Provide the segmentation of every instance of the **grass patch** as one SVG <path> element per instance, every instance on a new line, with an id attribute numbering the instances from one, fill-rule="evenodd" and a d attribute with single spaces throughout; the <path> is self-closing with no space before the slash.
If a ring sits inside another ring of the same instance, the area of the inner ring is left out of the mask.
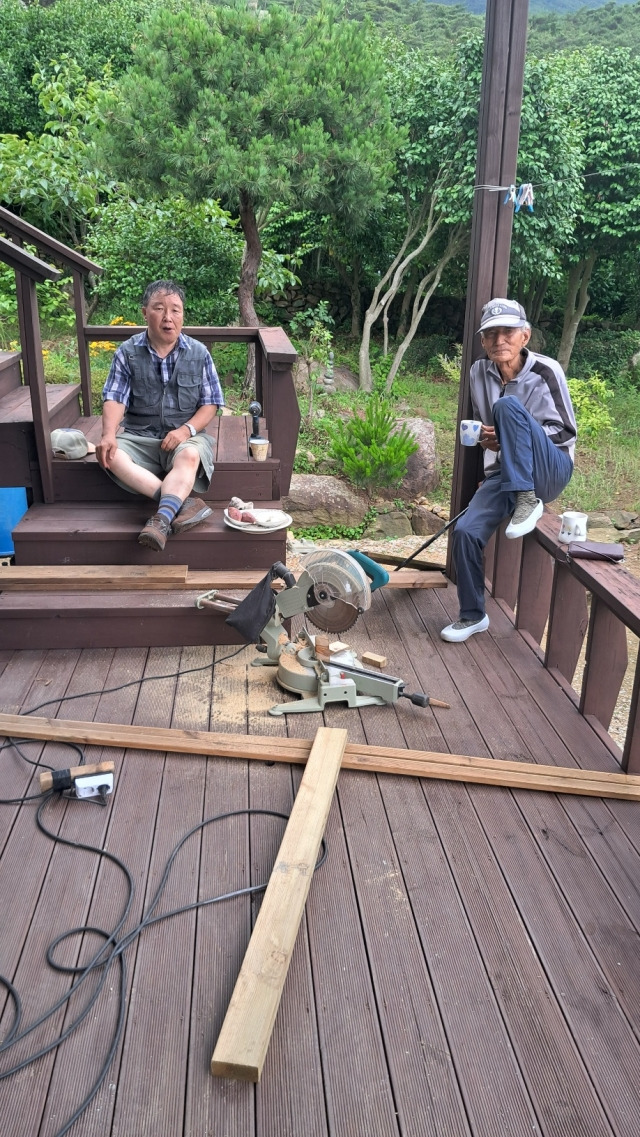
<path id="1" fill-rule="evenodd" d="M 576 462 L 572 480 L 558 502 L 560 509 L 578 508 L 585 512 L 624 509 L 636 512 L 640 511 L 640 391 L 630 387 L 616 388 L 609 407 L 614 423 L 613 430 L 593 441 L 579 439 L 576 449 Z"/>

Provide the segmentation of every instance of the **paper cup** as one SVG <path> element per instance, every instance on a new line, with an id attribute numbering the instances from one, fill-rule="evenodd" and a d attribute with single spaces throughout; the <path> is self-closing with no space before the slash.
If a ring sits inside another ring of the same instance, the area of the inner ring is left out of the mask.
<path id="1" fill-rule="evenodd" d="M 250 441 L 250 449 L 253 459 L 257 461 L 263 461 L 267 458 L 269 442 L 265 439 L 255 439 Z"/>
<path id="2" fill-rule="evenodd" d="M 477 420 L 461 420 L 460 425 L 460 440 L 462 445 L 467 446 L 474 446 L 479 443 L 483 423 Z"/>

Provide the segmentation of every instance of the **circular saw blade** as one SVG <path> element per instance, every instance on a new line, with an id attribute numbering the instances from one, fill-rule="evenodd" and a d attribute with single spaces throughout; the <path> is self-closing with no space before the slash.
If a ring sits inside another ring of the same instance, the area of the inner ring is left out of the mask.
<path id="1" fill-rule="evenodd" d="M 311 622 L 322 631 L 333 633 L 343 632 L 349 629 L 355 622 L 360 614 L 360 609 L 349 603 L 338 598 L 328 603 L 321 603 L 308 609 L 306 614 Z"/>

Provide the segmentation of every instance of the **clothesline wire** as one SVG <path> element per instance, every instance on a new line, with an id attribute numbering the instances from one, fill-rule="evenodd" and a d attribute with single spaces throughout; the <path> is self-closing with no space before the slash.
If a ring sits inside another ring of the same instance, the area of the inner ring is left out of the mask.
<path id="1" fill-rule="evenodd" d="M 639 163 L 628 163 L 613 170 L 607 171 L 595 171 L 580 176 L 585 179 L 601 176 L 612 176 L 626 169 L 638 167 Z M 507 185 L 481 184 L 473 185 L 474 192 L 477 190 L 487 190 L 495 192 L 504 192 L 509 190 L 514 183 Z M 560 185 L 570 180 L 566 178 L 564 179 L 550 179 L 544 182 L 536 183 L 531 183 L 533 189 L 555 184 Z"/>

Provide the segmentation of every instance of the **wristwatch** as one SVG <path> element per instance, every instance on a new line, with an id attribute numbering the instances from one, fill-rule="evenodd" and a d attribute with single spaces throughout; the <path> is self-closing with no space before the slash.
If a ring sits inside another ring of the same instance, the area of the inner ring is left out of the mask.
<path id="1" fill-rule="evenodd" d="M 197 432 L 195 428 L 192 424 L 188 422 L 184 424 L 188 429 L 192 438 L 196 436 Z"/>

